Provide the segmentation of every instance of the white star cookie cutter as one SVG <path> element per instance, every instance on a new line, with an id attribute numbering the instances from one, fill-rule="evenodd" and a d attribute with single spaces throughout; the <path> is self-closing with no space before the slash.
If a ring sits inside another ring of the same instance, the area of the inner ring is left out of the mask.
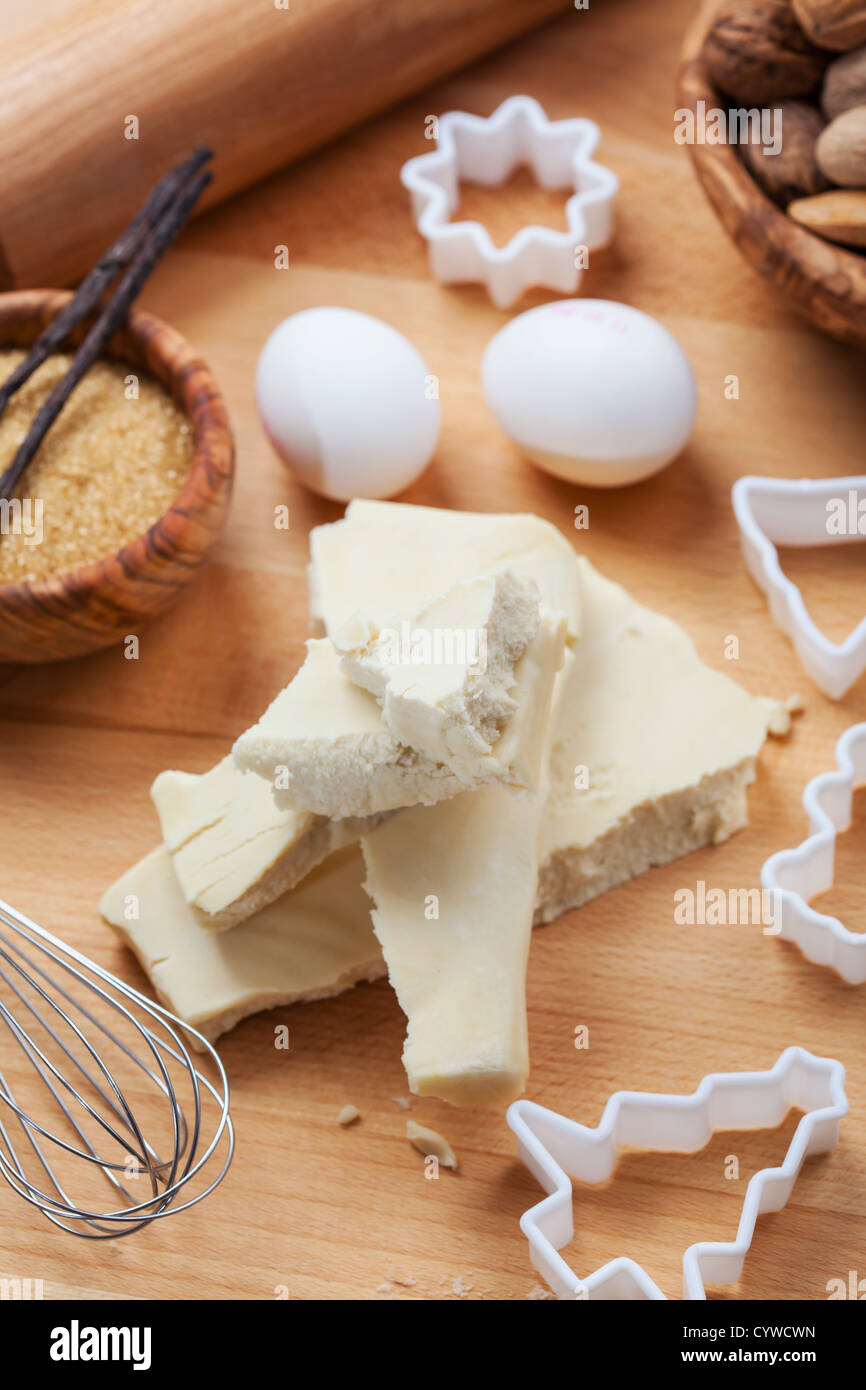
<path id="1" fill-rule="evenodd" d="M 803 794 L 803 804 L 809 818 L 810 836 L 795 849 L 779 850 L 766 861 L 761 872 L 762 887 L 774 891 L 775 919 L 779 938 L 793 941 L 810 961 L 831 967 L 851 985 L 866 982 L 866 935 L 850 931 L 836 918 L 816 911 L 809 904 L 810 899 L 832 887 L 834 879 L 836 836 L 851 825 L 853 794 L 856 787 L 866 783 L 866 722 L 848 728 L 836 744 L 836 770 L 818 775 L 808 783 Z"/>
<path id="2" fill-rule="evenodd" d="M 740 478 L 732 489 L 733 508 L 740 530 L 745 561 L 755 581 L 767 596 L 772 617 L 790 639 L 805 670 L 823 692 L 833 699 L 841 699 L 866 668 L 866 616 L 839 646 L 829 641 L 811 619 L 799 589 L 782 571 L 776 546 L 805 547 L 866 540 L 866 475 L 823 480 L 789 480 L 752 476 Z"/>
<path id="3" fill-rule="evenodd" d="M 482 281 L 498 308 L 509 307 L 527 287 L 539 284 L 569 295 L 576 291 L 582 274 L 577 251 L 581 246 L 590 251 L 610 241 L 613 229 L 613 201 L 618 188 L 617 176 L 591 159 L 600 137 L 599 126 L 584 117 L 549 122 L 539 102 L 528 96 L 514 96 L 504 101 L 488 119 L 456 110 L 439 117 L 437 149 L 409 160 L 401 169 L 401 181 L 410 193 L 417 228 L 427 242 L 432 275 L 443 283 Z M 520 164 L 528 164 L 542 188 L 574 187 L 565 207 L 567 231 L 538 226 L 525 226 L 502 248 L 495 246 L 487 230 L 477 221 L 449 221 L 459 205 L 460 179 L 488 186 L 502 184 Z"/>
<path id="4" fill-rule="evenodd" d="M 598 1128 L 591 1129 L 525 1099 L 511 1104 L 506 1118 L 517 1139 L 520 1157 L 549 1195 L 521 1217 L 521 1227 L 529 1242 L 532 1263 L 561 1300 L 639 1299 L 664 1300 L 666 1295 L 634 1260 L 622 1256 L 580 1280 L 558 1253 L 574 1235 L 572 1177 L 588 1183 L 605 1182 L 614 1171 L 619 1148 L 626 1145 L 671 1152 L 694 1152 L 705 1146 L 716 1130 L 777 1127 L 793 1105 L 805 1110 L 780 1167 L 757 1171 L 749 1181 L 735 1241 L 722 1243 L 699 1242 L 686 1249 L 683 1259 L 683 1297 L 688 1300 L 706 1299 L 705 1284 L 731 1284 L 739 1278 L 758 1216 L 785 1207 L 805 1158 L 832 1149 L 838 1142 L 840 1120 L 848 1113 L 844 1067 L 835 1059 L 820 1058 L 799 1047 L 788 1047 L 770 1071 L 707 1075 L 691 1096 L 620 1092 L 610 1097 Z"/>

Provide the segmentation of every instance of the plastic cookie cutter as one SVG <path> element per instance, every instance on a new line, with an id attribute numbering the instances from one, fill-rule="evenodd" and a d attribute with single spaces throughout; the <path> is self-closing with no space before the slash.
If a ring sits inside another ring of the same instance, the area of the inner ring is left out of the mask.
<path id="1" fill-rule="evenodd" d="M 836 743 L 836 770 L 818 775 L 804 789 L 803 804 L 809 818 L 810 836 L 795 849 L 780 850 L 766 861 L 761 872 L 762 887 L 774 891 L 775 920 L 780 938 L 795 942 L 808 960 L 831 967 L 851 985 L 866 982 L 866 935 L 850 931 L 837 918 L 817 912 L 809 904 L 810 899 L 830 888 L 834 880 L 836 835 L 850 827 L 854 789 L 866 782 L 866 722 L 849 728 Z"/>
<path id="2" fill-rule="evenodd" d="M 437 149 L 409 160 L 401 169 L 401 180 L 410 193 L 417 228 L 427 242 L 432 276 L 445 283 L 483 281 L 497 307 L 506 308 L 530 285 L 543 285 L 563 293 L 575 293 L 582 275 L 577 249 L 593 250 L 611 240 L 613 228 L 613 201 L 619 185 L 615 174 L 591 159 L 600 137 L 599 126 L 584 117 L 549 122 L 540 104 L 529 96 L 514 96 L 504 101 L 488 119 L 456 110 L 439 117 Z M 538 226 L 525 226 L 504 247 L 496 248 L 487 230 L 477 221 L 449 221 L 459 204 L 460 179 L 488 186 L 501 185 L 520 164 L 528 164 L 542 188 L 574 187 L 565 207 L 567 231 Z"/>
<path id="3" fill-rule="evenodd" d="M 799 588 L 782 572 L 776 546 L 807 547 L 866 539 L 866 475 L 823 480 L 788 480 L 751 476 L 740 478 L 732 489 L 733 508 L 740 530 L 745 561 L 754 579 L 767 596 L 773 618 L 790 639 L 806 672 L 829 698 L 840 699 L 866 668 L 866 616 L 840 645 L 833 644 L 821 633 L 808 613 Z"/>
<path id="4" fill-rule="evenodd" d="M 514 1101 L 507 1112 L 507 1122 L 516 1135 L 520 1157 L 549 1195 L 521 1217 L 521 1227 L 529 1242 L 532 1262 L 560 1299 L 665 1299 L 664 1293 L 634 1260 L 622 1256 L 613 1260 L 581 1280 L 558 1253 L 574 1235 L 572 1177 L 587 1183 L 605 1182 L 614 1171 L 619 1149 L 626 1144 L 682 1154 L 703 1148 L 716 1130 L 777 1127 L 793 1105 L 804 1110 L 781 1166 L 757 1171 L 748 1183 L 735 1241 L 723 1243 L 698 1242 L 686 1250 L 683 1259 L 683 1297 L 688 1300 L 706 1299 L 705 1284 L 731 1284 L 739 1278 L 759 1215 L 785 1207 L 805 1158 L 832 1149 L 838 1142 L 840 1121 L 848 1112 L 843 1065 L 834 1059 L 816 1057 L 800 1047 L 788 1047 L 770 1071 L 707 1075 L 692 1095 L 682 1096 L 622 1091 L 610 1097 L 598 1128 L 589 1128 L 527 1100 Z"/>

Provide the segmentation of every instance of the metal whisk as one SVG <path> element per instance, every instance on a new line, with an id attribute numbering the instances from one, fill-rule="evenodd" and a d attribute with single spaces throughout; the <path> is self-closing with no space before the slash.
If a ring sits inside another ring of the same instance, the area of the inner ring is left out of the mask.
<path id="1" fill-rule="evenodd" d="M 0 1021 L 8 1030 L 0 1039 L 0 1171 L 13 1188 L 58 1227 L 91 1240 L 130 1234 L 158 1218 L 188 1209 L 215 1189 L 231 1164 L 234 1144 L 225 1071 L 215 1050 L 198 1032 L 0 900 Z M 194 1065 L 184 1038 L 197 1050 L 207 1052 L 217 1075 L 211 1082 Z M 103 1210 L 105 1179 L 111 1185 L 115 1205 Z M 214 1155 L 221 1168 L 208 1179 L 203 1170 Z M 17 1049 L 2 1046 L 6 1035 L 19 1045 Z"/>

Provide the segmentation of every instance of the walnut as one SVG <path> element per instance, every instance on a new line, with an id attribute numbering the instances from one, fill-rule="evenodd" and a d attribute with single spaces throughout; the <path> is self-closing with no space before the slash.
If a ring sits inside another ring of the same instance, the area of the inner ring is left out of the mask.
<path id="1" fill-rule="evenodd" d="M 793 9 L 797 20 L 810 39 L 827 49 L 843 51 L 851 50 L 866 40 L 866 2 L 862 0 L 793 0 Z"/>
<path id="2" fill-rule="evenodd" d="M 789 0 L 756 0 L 755 4 L 742 0 L 724 11 L 716 19 L 705 38 L 702 53 L 711 79 L 720 90 L 738 102 L 761 105 L 784 99 L 810 95 L 818 87 L 830 56 L 811 43 L 797 23 Z"/>
<path id="3" fill-rule="evenodd" d="M 817 194 L 831 188 L 830 181 L 819 167 L 815 155 L 816 143 L 825 123 L 819 111 L 811 105 L 800 102 L 784 102 L 774 118 L 774 135 L 781 140 L 778 153 L 772 153 L 772 144 L 762 144 L 758 131 L 750 142 L 740 146 L 740 152 L 744 163 L 763 190 L 776 202 L 785 207 L 792 200 Z"/>

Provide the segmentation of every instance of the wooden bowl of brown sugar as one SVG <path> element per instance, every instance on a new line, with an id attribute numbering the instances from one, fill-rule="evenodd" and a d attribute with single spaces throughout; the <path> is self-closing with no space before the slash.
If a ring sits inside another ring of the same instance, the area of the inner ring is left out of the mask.
<path id="1" fill-rule="evenodd" d="M 148 313 L 132 312 L 107 355 L 88 372 L 63 409 L 8 503 L 0 502 L 0 661 L 36 663 L 84 655 L 133 635 L 172 604 L 205 559 L 224 526 L 233 482 L 234 447 L 226 408 L 211 372 L 176 331 Z M 72 296 L 65 292 L 35 290 L 0 294 L 0 381 Z M 0 420 L 0 473 L 7 467 L 36 410 L 71 360 L 66 353 L 52 356 L 12 398 Z M 72 335 L 69 352 L 79 343 L 82 332 Z"/>

